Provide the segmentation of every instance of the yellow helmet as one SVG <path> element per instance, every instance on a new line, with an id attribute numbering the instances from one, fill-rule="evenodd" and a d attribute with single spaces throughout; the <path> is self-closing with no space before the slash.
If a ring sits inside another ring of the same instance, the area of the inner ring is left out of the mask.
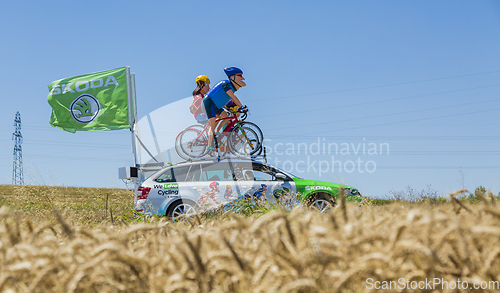
<path id="1" fill-rule="evenodd" d="M 196 79 L 195 81 L 198 85 L 200 81 L 202 81 L 207 84 L 210 84 L 210 82 L 209 78 L 205 75 L 199 75 Z"/>

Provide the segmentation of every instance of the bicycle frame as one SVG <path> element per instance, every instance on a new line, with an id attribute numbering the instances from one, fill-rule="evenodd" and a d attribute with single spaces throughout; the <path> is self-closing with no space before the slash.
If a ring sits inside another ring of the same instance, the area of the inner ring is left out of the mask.
<path id="1" fill-rule="evenodd" d="M 259 141 L 263 140 L 261 130 L 254 124 L 248 121 L 249 125 L 254 125 L 258 128 L 254 132 L 251 127 L 247 131 L 245 127 L 246 122 L 244 122 L 247 116 L 247 111 L 236 111 L 243 115 L 238 115 L 231 110 L 231 116 L 223 118 L 216 118 L 216 124 L 228 121 L 224 126 L 222 133 L 216 137 L 215 145 L 219 159 L 220 157 L 220 151 L 227 153 L 231 152 L 238 156 L 246 154 L 248 149 L 252 154 L 260 149 Z M 193 125 L 186 128 L 177 135 L 176 140 L 175 148 L 180 157 L 189 160 L 189 158 L 198 158 L 208 154 L 213 155 L 213 151 L 207 151 L 209 130 L 210 124 L 204 125 Z M 185 133 L 190 133 L 188 140 L 182 143 L 183 139 Z M 258 136 L 256 140 L 249 138 L 254 135 Z M 233 149 L 237 145 L 239 150 Z M 242 141 L 243 145 L 239 146 Z M 250 129 L 252 131 L 249 136 Z"/>
<path id="2" fill-rule="evenodd" d="M 220 137 L 221 144 L 222 144 L 226 143 L 227 141 L 223 143 L 222 140 L 224 137 L 229 136 L 231 129 L 237 124 L 240 130 L 245 136 L 245 138 L 247 138 L 245 133 L 242 128 L 240 124 L 241 120 L 235 115 L 236 116 L 232 116 L 224 118 L 217 118 L 215 123 L 219 123 L 225 120 L 231 120 L 229 123 L 222 132 L 222 134 Z M 198 143 L 204 144 L 208 145 L 208 141 L 203 141 L 199 140 L 202 135 L 206 133 L 208 138 L 208 129 L 210 126 L 208 122 L 203 129 L 198 135 L 195 139 Z M 250 145 L 253 149 L 253 146 L 249 140 Z M 228 129 L 228 131 L 224 130 Z M 218 147 L 220 148 L 222 145 Z"/>

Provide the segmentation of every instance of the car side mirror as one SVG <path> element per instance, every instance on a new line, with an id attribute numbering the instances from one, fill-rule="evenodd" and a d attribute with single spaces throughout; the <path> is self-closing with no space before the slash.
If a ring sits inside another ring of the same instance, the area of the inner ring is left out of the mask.
<path id="1" fill-rule="evenodd" d="M 277 180 L 279 180 L 288 181 L 288 177 L 286 175 L 279 173 L 277 174 L 275 175 L 277 176 L 275 176 Z"/>

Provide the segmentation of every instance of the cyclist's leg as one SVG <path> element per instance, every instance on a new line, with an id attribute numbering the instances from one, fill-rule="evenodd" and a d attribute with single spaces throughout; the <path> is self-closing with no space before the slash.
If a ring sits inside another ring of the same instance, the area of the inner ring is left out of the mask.
<path id="1" fill-rule="evenodd" d="M 221 129 L 224 124 L 226 124 L 227 120 L 220 120 L 220 121 L 217 126 L 216 132 L 222 132 Z M 220 114 L 218 118 L 221 119 L 227 118 L 228 116 L 226 111 L 224 109 L 221 114 Z"/>
<path id="2" fill-rule="evenodd" d="M 216 118 L 214 117 L 208 119 L 209 123 L 208 132 L 208 145 L 209 147 L 212 146 L 214 137 L 214 133 L 213 129 L 215 129 L 216 125 Z"/>
<path id="3" fill-rule="evenodd" d="M 202 106 L 206 113 L 208 118 L 208 122 L 209 124 L 207 136 L 208 136 L 208 149 L 211 150 L 213 142 L 214 135 L 214 131 L 216 127 L 216 117 L 219 113 L 220 115 L 219 109 L 217 109 L 211 98 L 207 97 L 205 97 L 202 102 Z"/>
<path id="4" fill-rule="evenodd" d="M 218 129 L 220 129 L 219 133 L 215 133 L 217 134 L 217 138 L 218 144 L 220 150 L 225 153 L 229 153 L 231 152 L 228 144 L 228 138 L 230 134 L 229 128 L 228 127 L 231 123 L 231 119 L 224 119 L 226 120 L 221 120 L 219 124 Z"/>

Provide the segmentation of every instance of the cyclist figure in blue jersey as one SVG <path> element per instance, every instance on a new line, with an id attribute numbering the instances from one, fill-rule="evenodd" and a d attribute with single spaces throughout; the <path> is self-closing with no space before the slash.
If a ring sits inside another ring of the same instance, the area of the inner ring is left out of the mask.
<path id="1" fill-rule="evenodd" d="M 235 67 L 229 67 L 224 69 L 225 72 L 229 79 L 221 81 L 214 86 L 203 98 L 202 105 L 207 115 L 209 124 L 208 135 L 208 145 L 207 150 L 214 151 L 215 149 L 212 145 L 214 136 L 214 132 L 216 128 L 216 118 L 219 116 L 226 119 L 227 115 L 223 108 L 231 99 L 238 107 L 242 107 L 242 104 L 234 93 L 240 88 L 246 86 L 245 79 L 242 75 L 242 70 Z"/>
<path id="2" fill-rule="evenodd" d="M 256 191 L 255 191 L 253 195 L 257 203 L 263 203 L 266 199 L 267 185 L 265 184 L 261 184 L 261 188 L 260 188 Z"/>

